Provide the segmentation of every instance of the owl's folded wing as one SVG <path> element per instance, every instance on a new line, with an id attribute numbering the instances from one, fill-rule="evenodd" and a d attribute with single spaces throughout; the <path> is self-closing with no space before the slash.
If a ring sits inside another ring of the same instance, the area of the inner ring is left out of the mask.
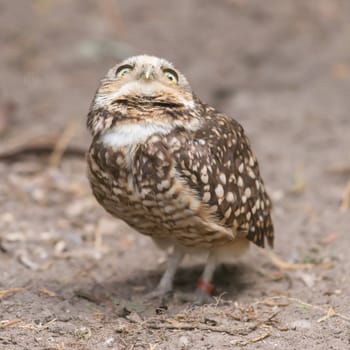
<path id="1" fill-rule="evenodd" d="M 176 168 L 179 175 L 196 194 L 200 200 L 208 205 L 220 223 L 222 225 L 233 229 L 259 246 L 264 246 L 266 238 L 270 246 L 272 246 L 274 236 L 271 215 L 271 202 L 265 190 L 264 184 L 261 178 L 257 161 L 252 152 L 249 141 L 245 135 L 242 126 L 234 120 L 207 107 L 202 127 L 185 140 L 174 154 L 176 161 Z"/>

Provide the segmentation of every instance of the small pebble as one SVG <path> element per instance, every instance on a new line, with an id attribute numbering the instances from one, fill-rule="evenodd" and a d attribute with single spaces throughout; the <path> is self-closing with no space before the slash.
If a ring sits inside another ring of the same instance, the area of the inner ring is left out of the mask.
<path id="1" fill-rule="evenodd" d="M 112 347 L 114 342 L 115 342 L 115 338 L 114 337 L 110 337 L 106 339 L 104 343 L 106 346 L 111 347 Z"/>
<path id="2" fill-rule="evenodd" d="M 178 341 L 179 349 L 184 350 L 186 350 L 190 348 L 190 341 L 188 337 L 186 336 L 181 336 Z"/>
<path id="3" fill-rule="evenodd" d="M 307 320 L 301 319 L 302 320 L 297 320 L 291 323 L 290 326 L 291 328 L 296 330 L 299 329 L 308 329 L 312 327 L 312 326 L 311 322 Z"/>

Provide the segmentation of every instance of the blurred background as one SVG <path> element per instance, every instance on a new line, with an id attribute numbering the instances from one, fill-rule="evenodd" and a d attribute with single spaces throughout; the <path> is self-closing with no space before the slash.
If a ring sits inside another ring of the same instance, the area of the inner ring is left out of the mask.
<path id="1" fill-rule="evenodd" d="M 30 291 L 24 296 L 18 295 L 15 302 L 27 312 L 16 317 L 29 322 L 34 314 L 42 316 L 41 299 L 37 291 L 40 285 L 60 295 L 62 283 L 66 283 L 63 298 L 70 299 L 78 286 L 84 289 L 93 279 L 120 297 L 143 296 L 142 285 L 151 290 L 165 265 L 161 255 L 146 238 L 135 234 L 126 225 L 109 217 L 95 203 L 86 180 L 84 154 L 91 140 L 84 126 L 86 115 L 99 80 L 112 65 L 131 55 L 145 53 L 167 58 L 186 75 L 196 94 L 204 101 L 234 117 L 244 126 L 259 160 L 263 177 L 273 200 L 276 231 L 276 252 L 289 262 L 333 263 L 333 269 L 292 277 L 294 283 L 289 289 L 290 294 L 308 296 L 318 303 L 334 303 L 349 313 L 349 262 L 350 140 L 350 2 L 346 0 L 179 0 L 175 1 L 79 0 L 0 0 L 0 289 L 25 287 Z M 251 256 L 238 266 L 233 282 L 228 281 L 225 274 L 218 275 L 219 289 L 242 301 L 288 286 L 283 279 L 272 285 L 254 269 L 264 259 L 253 249 Z M 198 270 L 183 274 L 178 284 L 188 289 Z M 2 317 L 14 318 L 10 310 Z M 320 336 L 317 329 L 308 336 Z M 247 284 L 254 287 L 241 293 Z"/>
<path id="2" fill-rule="evenodd" d="M 18 0 L 14 2 L 0 1 L 1 21 L 1 100 L 14 105 L 17 114 L 11 120 L 8 132 L 13 128 L 40 128 L 44 130 L 57 130 L 73 119 L 84 122 L 85 115 L 100 77 L 104 75 L 107 69 L 121 59 L 134 54 L 146 53 L 166 57 L 185 73 L 197 94 L 204 100 L 244 120 L 249 114 L 256 124 L 260 122 L 259 114 L 268 109 L 272 121 L 280 127 L 292 124 L 301 108 L 309 110 L 309 115 L 324 111 L 325 105 L 330 111 L 329 116 L 341 114 L 342 97 L 347 96 L 349 69 L 349 5 L 347 1 L 336 0 L 286 1 L 272 1 L 222 0 L 215 2 L 207 0 L 154 1 L 149 2 L 113 0 L 92 1 Z M 254 109 L 245 114 L 246 105 L 255 104 Z"/>

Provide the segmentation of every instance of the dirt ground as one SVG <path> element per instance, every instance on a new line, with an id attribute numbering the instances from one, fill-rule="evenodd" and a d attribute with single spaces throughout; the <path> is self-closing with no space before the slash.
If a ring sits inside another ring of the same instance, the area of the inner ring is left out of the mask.
<path id="1" fill-rule="evenodd" d="M 10 1 L 0 0 L 0 7 L 0 326 L 0 349 L 155 349 L 350 349 L 350 208 L 350 2 L 346 0 L 264 0 L 194 0 L 160 1 L 24 0 Z M 86 113 L 100 77 L 119 59 L 138 53 L 147 53 L 162 56 L 174 62 L 187 76 L 197 94 L 205 101 L 233 116 L 243 124 L 257 154 L 264 180 L 273 199 L 276 234 L 275 255 L 290 265 L 276 264 L 276 257 L 253 247 L 248 254 L 231 265 L 220 266 L 215 276 L 215 304 L 196 306 L 182 298 L 192 291 L 204 265 L 200 258 L 187 258 L 176 277 L 174 296 L 164 305 L 146 300 L 145 295 L 154 288 L 165 266 L 164 256 L 147 237 L 139 235 L 122 222 L 112 218 L 97 205 L 87 184 L 84 154 L 90 140 L 85 128 Z"/>

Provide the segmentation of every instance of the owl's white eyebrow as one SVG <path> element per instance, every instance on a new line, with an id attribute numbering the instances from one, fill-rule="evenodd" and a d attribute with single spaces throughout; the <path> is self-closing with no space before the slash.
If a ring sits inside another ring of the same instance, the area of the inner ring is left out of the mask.
<path id="1" fill-rule="evenodd" d="M 160 134 L 164 135 L 170 133 L 176 126 L 166 123 L 152 123 L 146 122 L 139 124 L 124 124 L 116 127 L 110 130 L 105 134 L 101 137 L 101 141 L 106 145 L 117 147 L 130 146 L 136 144 L 141 143 L 145 141 L 151 136 L 155 134 Z"/>

